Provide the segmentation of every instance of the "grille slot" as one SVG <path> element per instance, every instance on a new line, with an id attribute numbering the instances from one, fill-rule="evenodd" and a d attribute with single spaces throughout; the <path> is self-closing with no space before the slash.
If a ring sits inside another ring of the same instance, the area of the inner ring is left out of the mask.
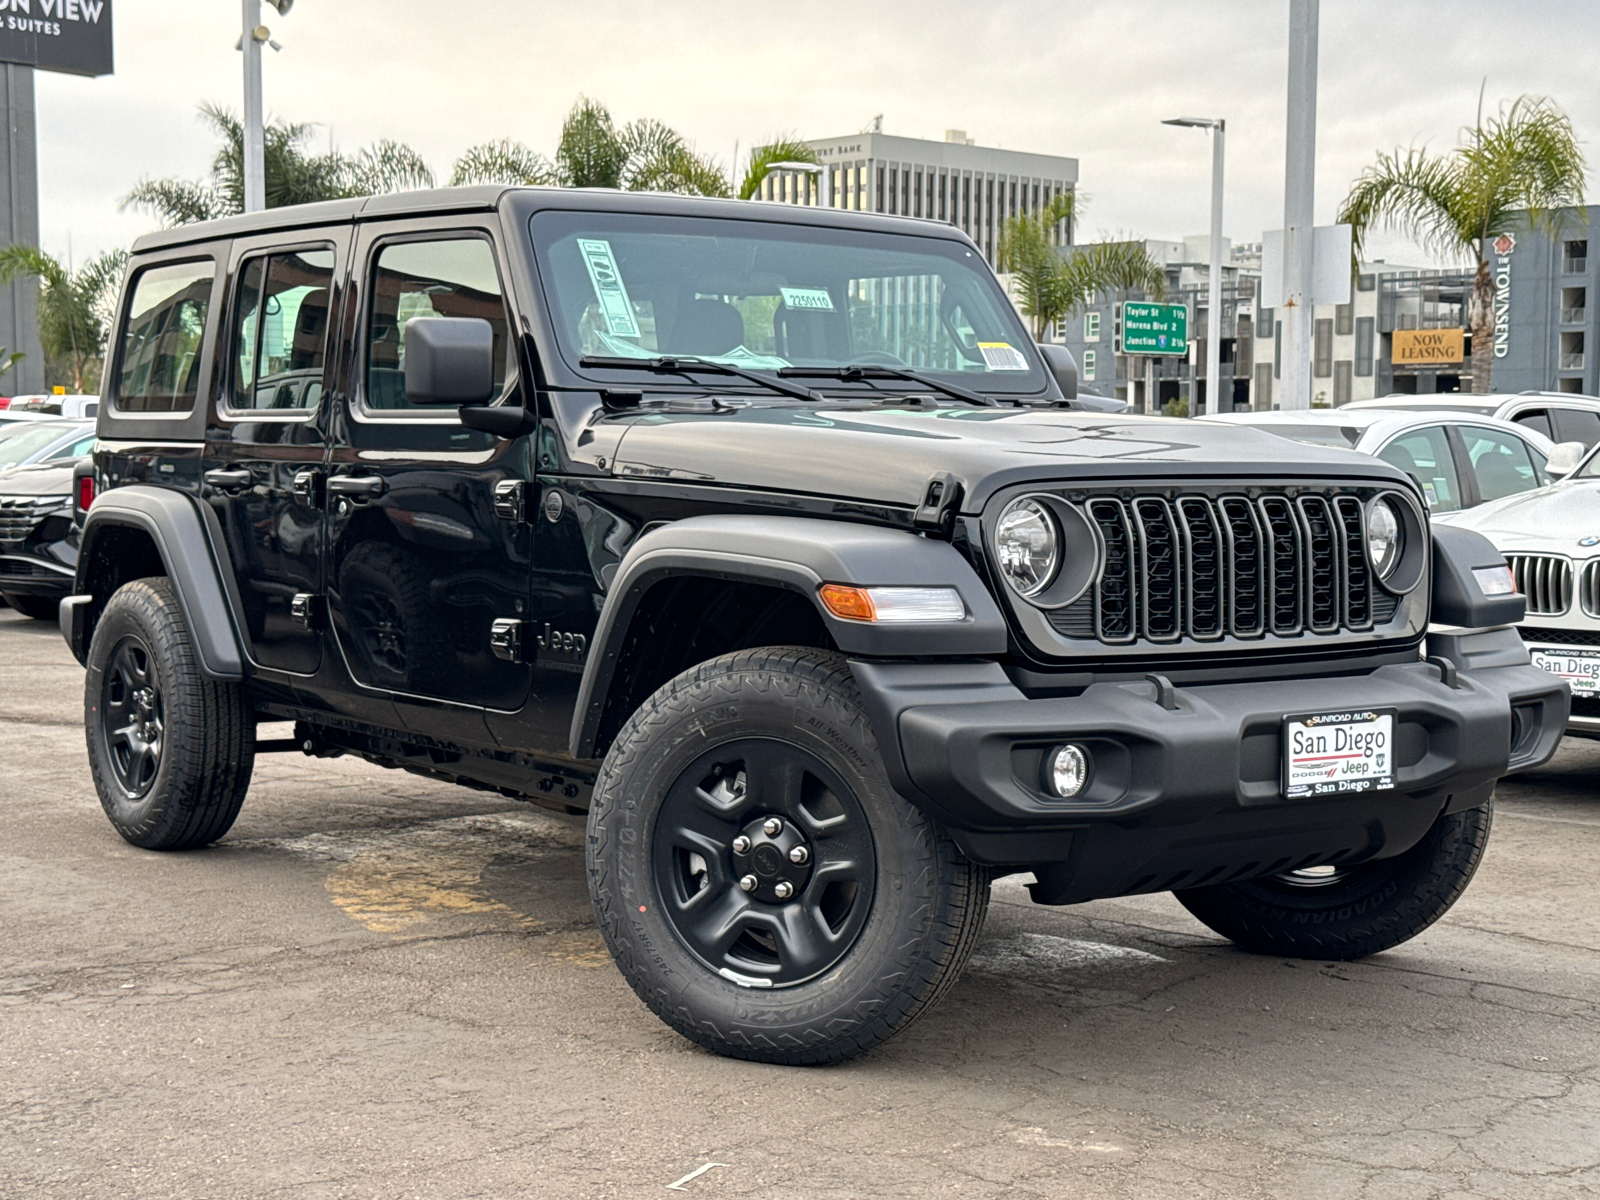
<path id="1" fill-rule="evenodd" d="M 53 497 L 13 496 L 0 496 L 0 547 L 13 549 L 19 546 L 33 533 L 39 522 L 65 502 L 61 499 Z"/>
<path id="2" fill-rule="evenodd" d="M 1512 570 L 1517 589 L 1526 599 L 1528 614 L 1553 616 L 1565 614 L 1571 608 L 1574 581 L 1572 562 L 1562 556 L 1514 554 L 1506 557 Z"/>
<path id="3" fill-rule="evenodd" d="M 1589 562 L 1584 569 L 1581 579 L 1580 596 L 1584 612 L 1591 617 L 1600 618 L 1600 558 Z"/>
<path id="4" fill-rule="evenodd" d="M 1524 641 L 1530 643 L 1600 648 L 1600 631 L 1555 629 L 1536 626 L 1521 625 L 1518 629 Z"/>
<path id="5" fill-rule="evenodd" d="M 1078 602 L 1044 614 L 1051 627 L 1062 637 L 1114 645 L 1210 640 L 1369 630 L 1394 618 L 1400 601 L 1378 587 L 1365 550 L 1364 504 L 1359 496 L 1330 490 L 1287 495 L 1092 495 L 1081 503 L 1104 543 L 1105 561 L 1098 580 Z"/>

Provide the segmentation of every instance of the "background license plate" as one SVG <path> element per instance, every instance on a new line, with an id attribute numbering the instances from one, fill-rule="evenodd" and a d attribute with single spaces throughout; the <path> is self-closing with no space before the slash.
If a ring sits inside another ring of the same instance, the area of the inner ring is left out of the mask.
<path id="1" fill-rule="evenodd" d="M 1533 645 L 1529 647 L 1531 660 L 1535 666 L 1568 681 L 1574 696 L 1600 696 L 1600 649 L 1578 648 Z"/>
<path id="2" fill-rule="evenodd" d="M 1350 792 L 1392 789 L 1395 710 L 1353 710 L 1284 718 L 1284 792 L 1289 798 Z"/>

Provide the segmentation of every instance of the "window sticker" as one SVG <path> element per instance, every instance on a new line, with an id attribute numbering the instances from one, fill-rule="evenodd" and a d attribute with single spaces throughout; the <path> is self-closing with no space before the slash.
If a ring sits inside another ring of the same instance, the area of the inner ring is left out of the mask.
<path id="1" fill-rule="evenodd" d="M 820 311 L 836 311 L 830 294 L 826 288 L 802 288 L 780 287 L 780 292 L 786 307 L 790 309 Z"/>
<path id="2" fill-rule="evenodd" d="M 978 346 L 987 368 L 991 371 L 1028 371 L 1027 363 L 1021 352 L 1006 342 L 979 342 Z"/>
<path id="3" fill-rule="evenodd" d="M 1430 509 L 1437 507 L 1438 503 L 1438 495 L 1434 484 L 1430 482 L 1423 482 L 1423 488 L 1428 505 Z"/>
<path id="4" fill-rule="evenodd" d="M 626 288 L 613 256 L 609 241 L 578 238 L 576 243 L 588 271 L 605 324 L 609 333 L 620 337 L 637 338 L 641 335 Z"/>

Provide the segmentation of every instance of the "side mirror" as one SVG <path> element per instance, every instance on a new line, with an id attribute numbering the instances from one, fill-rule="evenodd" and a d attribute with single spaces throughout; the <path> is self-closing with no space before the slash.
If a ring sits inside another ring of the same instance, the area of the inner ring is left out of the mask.
<path id="1" fill-rule="evenodd" d="M 1557 444 L 1550 453 L 1546 465 L 1547 472 L 1553 477 L 1560 478 L 1570 475 L 1579 465 L 1588 451 L 1582 442 L 1569 441 Z"/>
<path id="2" fill-rule="evenodd" d="M 1078 395 L 1078 365 L 1067 346 L 1056 344 L 1042 343 L 1037 346 L 1046 366 L 1058 384 L 1065 399 L 1074 401 Z"/>
<path id="3" fill-rule="evenodd" d="M 494 333 L 489 322 L 480 318 L 414 318 L 405 325 L 405 397 L 415 405 L 477 405 L 487 403 L 494 395 Z"/>

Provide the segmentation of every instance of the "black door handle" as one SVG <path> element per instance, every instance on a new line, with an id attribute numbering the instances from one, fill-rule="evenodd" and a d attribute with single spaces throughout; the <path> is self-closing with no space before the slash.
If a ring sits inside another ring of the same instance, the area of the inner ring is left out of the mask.
<path id="1" fill-rule="evenodd" d="M 330 494 L 353 497 L 361 499 L 379 496 L 386 492 L 388 485 L 381 476 L 360 476 L 342 475 L 331 477 L 327 482 L 327 489 Z"/>
<path id="2" fill-rule="evenodd" d="M 204 482 L 224 492 L 235 493 L 243 490 L 251 486 L 253 477 L 249 469 L 237 468 L 208 470 L 203 476 Z"/>

